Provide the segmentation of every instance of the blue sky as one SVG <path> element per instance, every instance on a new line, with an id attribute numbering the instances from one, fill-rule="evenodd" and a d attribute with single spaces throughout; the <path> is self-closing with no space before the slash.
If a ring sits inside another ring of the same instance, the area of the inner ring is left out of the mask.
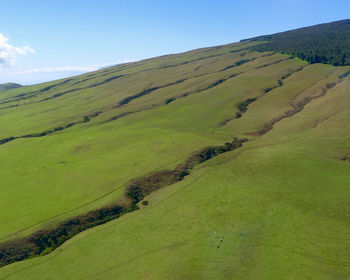
<path id="1" fill-rule="evenodd" d="M 300 27 L 349 18 L 350 0 L 303 0 L 273 0 L 269 1 L 249 0 L 218 0 L 214 1 L 180 0 L 175 1 L 159 0 L 131 1 L 113 0 L 15 0 L 0 0 L 0 83 L 9 82 L 18 82 L 24 84 L 32 84 L 74 75 L 108 65 L 173 53 L 181 52 L 197 48 L 234 42 L 246 38 L 288 30 Z"/>

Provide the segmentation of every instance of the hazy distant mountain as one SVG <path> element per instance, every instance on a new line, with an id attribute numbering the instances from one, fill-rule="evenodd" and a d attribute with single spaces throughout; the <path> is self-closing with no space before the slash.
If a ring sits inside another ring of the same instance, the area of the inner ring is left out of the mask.
<path id="1" fill-rule="evenodd" d="M 0 91 L 8 90 L 10 89 L 22 87 L 22 85 L 15 83 L 6 83 L 4 84 L 0 84 Z"/>

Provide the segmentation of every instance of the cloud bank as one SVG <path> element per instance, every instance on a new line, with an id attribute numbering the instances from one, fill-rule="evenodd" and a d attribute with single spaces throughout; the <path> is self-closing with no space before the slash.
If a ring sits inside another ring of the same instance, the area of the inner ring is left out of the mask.
<path id="1" fill-rule="evenodd" d="M 89 72 L 98 70 L 102 68 L 119 64 L 125 63 L 132 62 L 132 60 L 123 60 L 121 61 L 116 61 L 115 63 L 103 64 L 96 65 L 78 66 L 69 66 L 53 67 L 49 67 L 37 68 L 29 69 L 19 72 L 16 73 L 18 74 L 27 74 L 48 73 L 60 73 L 81 72 Z"/>
<path id="2" fill-rule="evenodd" d="M 1 33 L 0 34 L 0 70 L 11 67 L 16 60 L 17 56 L 22 55 L 24 55 L 28 53 L 34 53 L 34 50 L 28 46 L 21 47 L 17 47 L 10 44 L 9 43 L 9 39 Z"/>

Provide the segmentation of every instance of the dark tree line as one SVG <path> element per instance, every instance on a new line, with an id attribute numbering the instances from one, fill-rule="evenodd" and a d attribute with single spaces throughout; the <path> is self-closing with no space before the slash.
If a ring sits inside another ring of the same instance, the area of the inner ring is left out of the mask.
<path id="1" fill-rule="evenodd" d="M 335 66 L 339 66 L 350 65 L 350 20 L 344 20 L 335 22 L 308 27 L 280 33 L 248 39 L 248 41 L 261 41 L 262 43 L 256 46 L 251 48 L 258 51 L 276 51 L 294 56 L 307 61 L 310 63 L 318 63 L 331 64 Z"/>

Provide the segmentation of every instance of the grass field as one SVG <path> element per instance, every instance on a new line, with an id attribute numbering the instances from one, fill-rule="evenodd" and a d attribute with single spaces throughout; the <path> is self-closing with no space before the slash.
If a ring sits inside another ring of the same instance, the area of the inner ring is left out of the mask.
<path id="1" fill-rule="evenodd" d="M 0 92 L 0 178 L 0 241 L 5 242 L 56 225 L 65 220 L 109 204 L 121 198 L 129 181 L 159 170 L 172 169 L 194 152 L 211 145 L 221 145 L 234 137 L 249 138 L 243 147 L 216 157 L 198 166 L 182 181 L 153 193 L 146 198 L 149 204 L 104 225 L 90 229 L 76 236 L 48 255 L 8 265 L 0 269 L 0 279 L 318 279 L 347 279 L 350 274 L 350 125 L 350 76 L 342 77 L 350 68 L 319 64 L 309 65 L 298 59 L 272 52 L 257 52 L 247 49 L 258 42 L 243 42 L 125 64 L 62 80 Z"/>

